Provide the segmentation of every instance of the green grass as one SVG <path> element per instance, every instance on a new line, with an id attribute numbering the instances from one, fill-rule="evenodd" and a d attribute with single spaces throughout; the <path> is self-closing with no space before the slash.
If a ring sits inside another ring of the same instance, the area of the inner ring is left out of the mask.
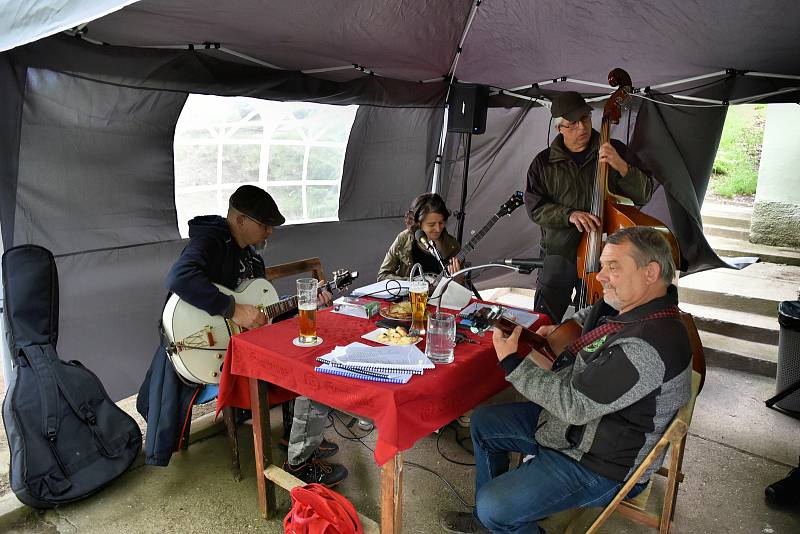
<path id="1" fill-rule="evenodd" d="M 716 158 L 712 169 L 711 186 L 716 193 L 724 197 L 755 195 L 763 137 L 766 106 L 762 105 L 736 105 L 729 108 Z"/>

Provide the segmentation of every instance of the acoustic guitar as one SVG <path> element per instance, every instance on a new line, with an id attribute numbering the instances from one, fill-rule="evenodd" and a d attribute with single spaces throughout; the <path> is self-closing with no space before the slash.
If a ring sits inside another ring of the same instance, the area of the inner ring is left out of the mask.
<path id="1" fill-rule="evenodd" d="M 246 330 L 220 315 L 213 316 L 191 305 L 173 294 L 166 304 L 162 314 L 162 326 L 168 344 L 166 348 L 167 355 L 179 376 L 184 380 L 193 384 L 219 384 L 224 359 L 231 336 Z M 244 282 L 234 290 L 215 284 L 218 289 L 224 294 L 233 296 L 237 304 L 247 304 L 255 306 L 270 320 L 280 315 L 298 309 L 297 296 L 280 300 L 274 286 L 264 278 L 256 278 Z M 338 270 L 333 273 L 333 280 L 321 286 L 318 291 L 340 289 L 349 286 L 358 275 L 357 271 Z"/>

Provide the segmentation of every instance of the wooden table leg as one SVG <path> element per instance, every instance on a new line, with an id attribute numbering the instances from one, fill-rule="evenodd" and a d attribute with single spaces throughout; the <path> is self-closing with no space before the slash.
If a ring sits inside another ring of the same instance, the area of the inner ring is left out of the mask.
<path id="1" fill-rule="evenodd" d="M 228 439 L 229 448 L 231 452 L 231 467 L 234 479 L 237 482 L 241 480 L 241 471 L 240 466 L 238 440 L 236 416 L 236 408 L 232 407 L 224 407 L 222 411 Z"/>
<path id="2" fill-rule="evenodd" d="M 259 509 L 261 516 L 266 519 L 272 517 L 276 511 L 275 484 L 265 477 L 265 468 L 273 463 L 272 455 L 268 391 L 268 384 L 255 378 L 250 378 L 249 383 L 253 434 Z"/>
<path id="3" fill-rule="evenodd" d="M 397 453 L 394 457 L 385 463 L 381 468 L 381 534 L 400 534 L 402 530 L 402 476 L 403 466 L 402 453 Z"/>

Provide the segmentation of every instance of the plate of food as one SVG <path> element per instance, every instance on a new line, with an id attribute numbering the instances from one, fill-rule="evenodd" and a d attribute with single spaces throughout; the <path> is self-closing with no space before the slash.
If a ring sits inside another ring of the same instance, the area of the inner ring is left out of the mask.
<path id="1" fill-rule="evenodd" d="M 387 306 L 381 308 L 379 313 L 384 318 L 402 321 L 406 321 L 410 322 L 412 319 L 411 306 L 411 302 L 406 300 L 398 303 Z"/>
<path id="2" fill-rule="evenodd" d="M 386 345 L 407 345 L 419 343 L 422 339 L 420 336 L 413 336 L 409 335 L 408 331 L 405 327 L 399 326 L 395 328 L 379 328 L 363 335 L 362 338 L 378 343 Z"/>

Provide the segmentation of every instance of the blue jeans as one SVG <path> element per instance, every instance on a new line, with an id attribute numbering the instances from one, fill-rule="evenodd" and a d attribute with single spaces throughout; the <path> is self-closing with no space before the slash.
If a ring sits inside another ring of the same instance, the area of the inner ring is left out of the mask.
<path id="1" fill-rule="evenodd" d="M 604 506 L 610 502 L 623 484 L 599 475 L 558 451 L 539 446 L 534 437 L 542 407 L 530 402 L 488 406 L 474 410 L 471 421 L 471 431 L 476 463 L 476 501 L 475 514 L 485 527 L 495 533 L 540 533 L 539 520 L 563 510 L 579 507 Z M 513 451 L 536 457 L 509 472 L 509 453 Z M 635 486 L 628 497 L 633 497 L 644 489 L 645 484 Z"/>

